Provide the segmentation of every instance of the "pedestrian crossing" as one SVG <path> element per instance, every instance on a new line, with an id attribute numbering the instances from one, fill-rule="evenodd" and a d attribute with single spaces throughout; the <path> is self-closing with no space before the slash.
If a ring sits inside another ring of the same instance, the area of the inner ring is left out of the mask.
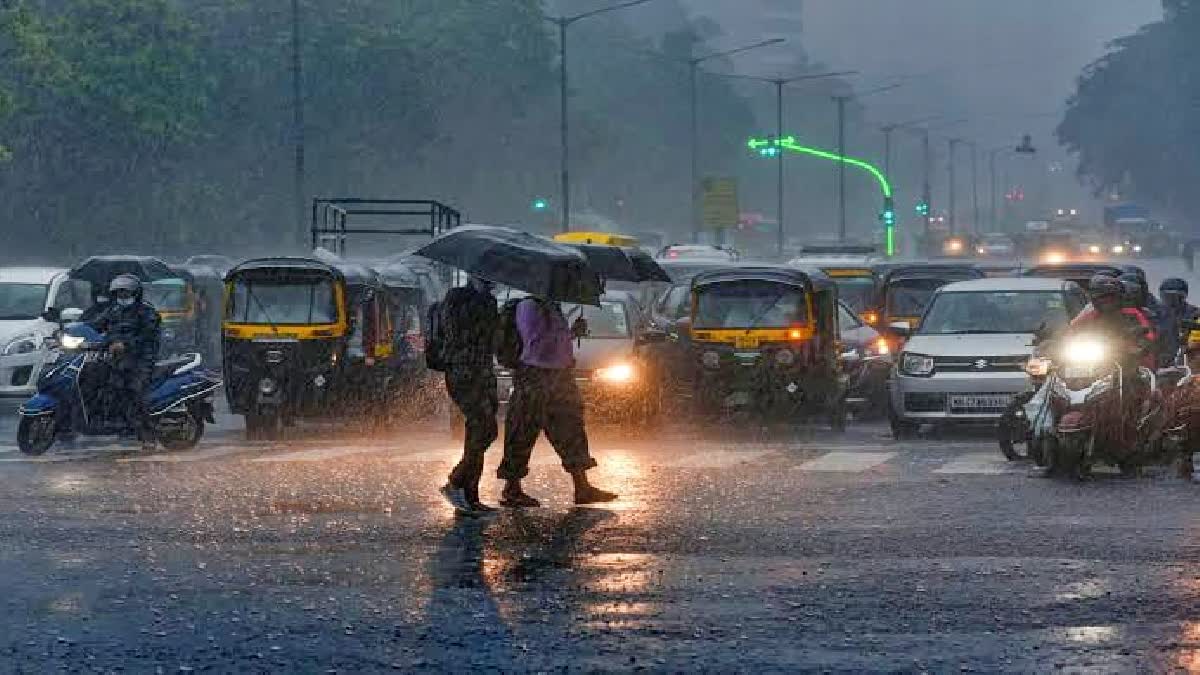
<path id="1" fill-rule="evenodd" d="M 1029 473 L 1029 465 L 1007 462 L 997 451 L 984 451 L 984 444 L 960 444 L 939 448 L 922 445 L 822 443 L 737 443 L 693 442 L 645 446 L 594 445 L 593 453 L 603 467 L 606 459 L 681 470 L 738 470 L 746 467 L 827 476 L 849 475 L 896 476 L 914 473 L 929 473 L 941 476 L 999 476 Z M 66 462 L 107 462 L 122 465 L 166 465 L 220 463 L 241 463 L 253 466 L 317 465 L 334 462 L 384 462 L 391 466 L 437 464 L 448 466 L 458 461 L 462 448 L 452 441 L 421 439 L 425 442 L 402 441 L 382 442 L 299 441 L 283 443 L 218 442 L 182 452 L 161 451 L 148 454 L 138 453 L 135 447 L 110 444 L 80 445 L 58 452 L 53 449 L 45 455 L 33 458 L 20 454 L 15 446 L 0 445 L 0 467 L 22 464 L 54 464 Z M 540 443 L 533 455 L 533 466 L 557 466 L 559 459 L 550 448 Z M 498 461 L 501 451 L 498 445 L 488 451 L 489 463 Z"/>

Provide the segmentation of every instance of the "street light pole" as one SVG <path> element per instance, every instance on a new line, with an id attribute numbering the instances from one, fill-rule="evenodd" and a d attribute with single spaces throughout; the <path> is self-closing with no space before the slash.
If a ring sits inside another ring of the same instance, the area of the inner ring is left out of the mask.
<path id="1" fill-rule="evenodd" d="M 956 178 L 955 163 L 956 147 L 962 140 L 951 137 L 948 141 L 948 201 L 949 233 L 952 235 L 957 234 L 956 201 Z"/>
<path id="2" fill-rule="evenodd" d="M 781 149 L 776 155 L 777 176 L 777 254 L 783 257 L 785 238 L 784 217 L 784 179 L 783 164 L 784 154 Z M 776 80 L 776 111 L 777 115 L 776 140 L 783 139 L 783 92 L 784 80 Z"/>
<path id="3" fill-rule="evenodd" d="M 774 38 L 720 52 L 692 58 L 687 61 L 689 68 L 691 166 L 691 188 L 692 242 L 698 243 L 702 218 L 699 191 L 699 130 L 698 107 L 698 83 L 699 65 L 710 60 L 735 55 L 762 47 L 776 44 L 786 41 L 782 38 Z"/>
<path id="4" fill-rule="evenodd" d="M 292 131 L 295 155 L 294 160 L 294 207 L 297 226 L 303 227 L 305 214 L 305 141 L 303 105 L 301 38 L 300 34 L 301 26 L 299 0 L 292 0 L 292 61 L 293 127 Z"/>
<path id="5" fill-rule="evenodd" d="M 922 198 L 925 205 L 925 212 L 923 218 L 923 246 L 928 247 L 930 232 L 932 212 L 932 187 L 931 183 L 932 153 L 929 129 L 923 129 L 923 175 Z"/>
<path id="6" fill-rule="evenodd" d="M 554 17 L 544 16 L 543 18 L 557 26 L 559 35 L 560 75 L 560 165 L 562 216 L 561 230 L 565 232 L 570 230 L 569 216 L 570 210 L 569 146 L 567 43 L 567 29 L 571 24 L 586 18 L 650 2 L 652 0 L 631 0 L 619 4 L 567 17 Z"/>
<path id="7" fill-rule="evenodd" d="M 844 242 L 846 238 L 847 228 L 846 205 L 845 164 L 839 161 L 838 168 L 839 235 L 838 242 Z M 846 156 L 845 139 L 845 105 L 850 96 L 834 96 L 837 107 L 837 128 L 838 140 L 837 144 L 839 156 Z"/>
<path id="8" fill-rule="evenodd" d="M 977 143 L 971 142 L 971 165 L 972 187 L 973 218 L 971 225 L 973 230 L 978 234 L 980 219 L 980 212 L 978 182 L 978 163 L 977 161 L 978 149 Z"/>

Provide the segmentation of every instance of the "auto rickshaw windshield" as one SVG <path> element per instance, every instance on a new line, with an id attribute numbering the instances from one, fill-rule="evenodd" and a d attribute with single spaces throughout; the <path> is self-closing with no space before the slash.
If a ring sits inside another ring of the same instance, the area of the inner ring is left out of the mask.
<path id="1" fill-rule="evenodd" d="M 707 285 L 697 291 L 697 308 L 694 323 L 695 328 L 721 329 L 730 328 L 780 328 L 806 323 L 808 319 L 808 309 L 804 290 L 796 286 L 768 281 L 750 280 L 741 280 L 732 282 Z"/>
<path id="2" fill-rule="evenodd" d="M 897 317 L 913 317 L 920 316 L 925 310 L 937 289 L 946 284 L 946 280 L 930 278 L 899 279 L 889 284 L 886 294 L 886 311 L 888 316 Z"/>
<path id="3" fill-rule="evenodd" d="M 233 283 L 226 310 L 226 320 L 234 323 L 257 324 L 327 324 L 336 322 L 338 316 L 333 283 L 328 279 L 265 280 L 246 278 L 238 278 Z"/>
<path id="4" fill-rule="evenodd" d="M 146 301 L 160 311 L 182 311 L 187 309 L 187 290 L 186 283 L 183 279 L 175 278 L 157 280 L 144 285 L 144 297 Z"/>
<path id="5" fill-rule="evenodd" d="M 839 298 L 856 311 L 864 311 L 870 306 L 875 290 L 875 280 L 869 276 L 864 277 L 835 277 L 834 282 L 837 287 Z"/>

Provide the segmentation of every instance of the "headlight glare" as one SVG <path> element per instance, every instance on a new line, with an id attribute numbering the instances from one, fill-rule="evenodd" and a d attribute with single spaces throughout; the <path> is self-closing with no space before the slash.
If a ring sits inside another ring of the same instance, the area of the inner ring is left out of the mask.
<path id="1" fill-rule="evenodd" d="M 83 346 L 85 338 L 80 336 L 64 335 L 59 342 L 64 349 L 77 349 Z"/>
<path id="2" fill-rule="evenodd" d="M 1033 356 L 1027 362 L 1025 368 L 1027 374 L 1034 377 L 1045 377 L 1048 373 L 1052 362 L 1048 358 Z"/>
<path id="3" fill-rule="evenodd" d="M 596 370 L 594 375 L 596 379 L 613 384 L 624 384 L 633 381 L 636 377 L 636 370 L 632 364 L 626 363 L 619 363 L 614 365 Z"/>
<path id="4" fill-rule="evenodd" d="M 1063 351 L 1063 357 L 1067 362 L 1083 364 L 1094 364 L 1105 358 L 1107 354 L 1107 346 L 1101 341 L 1094 338 L 1078 338 L 1065 343 Z"/>
<path id="5" fill-rule="evenodd" d="M 901 359 L 901 372 L 908 375 L 921 376 L 926 376 L 932 374 L 934 366 L 934 361 L 932 357 L 924 355 L 912 353 L 904 353 Z"/>

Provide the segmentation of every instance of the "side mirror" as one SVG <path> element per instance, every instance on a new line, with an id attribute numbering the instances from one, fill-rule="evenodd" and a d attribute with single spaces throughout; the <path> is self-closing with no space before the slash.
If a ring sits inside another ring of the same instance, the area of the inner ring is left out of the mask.
<path id="1" fill-rule="evenodd" d="M 61 320 L 61 311 L 55 307 L 49 307 L 42 312 L 41 317 L 44 321 L 51 323 L 59 323 Z"/>
<path id="2" fill-rule="evenodd" d="M 82 318 L 83 310 L 78 308 L 68 308 L 61 311 L 60 316 L 60 321 L 63 323 L 70 323 L 79 321 Z"/>
<path id="3" fill-rule="evenodd" d="M 903 337 L 909 336 L 912 332 L 912 327 L 906 322 L 900 321 L 898 322 L 891 322 L 888 327 L 890 331 Z"/>

